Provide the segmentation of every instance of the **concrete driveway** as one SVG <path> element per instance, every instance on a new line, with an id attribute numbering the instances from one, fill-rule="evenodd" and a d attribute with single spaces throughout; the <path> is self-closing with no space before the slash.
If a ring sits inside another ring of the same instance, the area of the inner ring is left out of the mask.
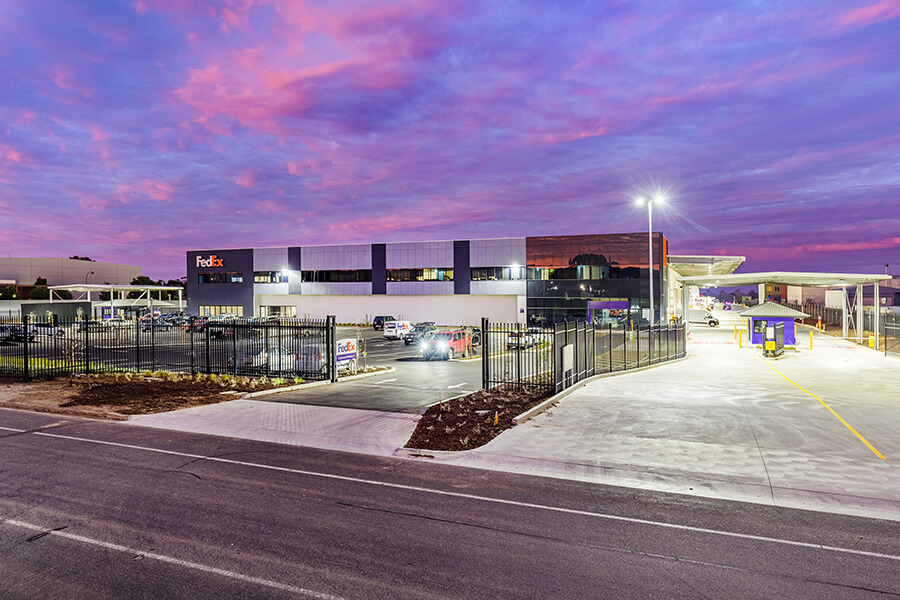
<path id="1" fill-rule="evenodd" d="M 734 340 L 734 325 L 741 322 L 735 313 L 719 310 L 720 328 L 695 327 L 688 341 L 689 359 L 680 362 L 600 379 L 572 392 L 550 411 L 506 433 L 484 447 L 460 455 L 439 457 L 447 463 L 611 484 L 885 518 L 900 519 L 900 360 L 815 332 L 810 351 L 809 328 L 799 328 L 797 349 L 778 359 L 763 359 L 760 350 Z"/>

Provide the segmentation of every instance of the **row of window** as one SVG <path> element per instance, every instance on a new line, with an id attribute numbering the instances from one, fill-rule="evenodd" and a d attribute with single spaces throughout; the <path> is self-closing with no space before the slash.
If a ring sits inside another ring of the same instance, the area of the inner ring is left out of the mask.
<path id="1" fill-rule="evenodd" d="M 297 314 L 297 306 L 264 306 L 260 306 L 260 317 L 267 317 L 296 318 Z"/>
<path id="2" fill-rule="evenodd" d="M 281 271 L 264 271 L 260 272 L 254 272 L 254 283 L 288 283 L 288 273 Z"/>
<path id="3" fill-rule="evenodd" d="M 243 317 L 243 306 L 210 305 L 200 305 L 198 311 L 199 316 L 211 317 L 222 316 L 224 315 L 238 317 Z"/>
<path id="4" fill-rule="evenodd" d="M 301 271 L 301 281 L 304 283 L 338 283 L 361 282 L 372 282 L 372 271 L 368 269 L 363 269 L 359 270 L 333 270 Z"/>
<path id="5" fill-rule="evenodd" d="M 453 281 L 454 271 L 452 268 L 426 268 L 422 269 L 387 269 L 387 282 L 393 282 L 428 281 Z"/>
<path id="6" fill-rule="evenodd" d="M 204 284 L 235 283 L 243 283 L 243 273 L 237 272 L 214 272 L 212 273 L 199 273 L 198 275 L 199 283 Z"/>
<path id="7" fill-rule="evenodd" d="M 605 266 L 578 265 L 562 268 L 490 267 L 475 267 L 471 269 L 471 281 L 528 280 L 577 280 L 636 279 L 640 278 L 641 269 L 636 267 L 625 268 Z M 372 282 L 372 269 L 360 269 L 358 270 L 329 270 L 301 271 L 301 283 L 331 283 Z M 435 281 L 454 281 L 454 268 L 422 268 L 420 269 L 387 269 L 386 278 L 389 282 Z M 222 283 L 243 283 L 243 273 L 199 273 L 199 282 L 203 284 Z M 288 283 L 288 273 L 280 271 L 254 272 L 254 283 Z"/>

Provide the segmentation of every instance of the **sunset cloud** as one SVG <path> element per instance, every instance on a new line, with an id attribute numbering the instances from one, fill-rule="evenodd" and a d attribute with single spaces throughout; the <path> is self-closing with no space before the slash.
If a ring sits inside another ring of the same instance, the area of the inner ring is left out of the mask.
<path id="1" fill-rule="evenodd" d="M 183 276 L 185 249 L 198 248 L 466 238 L 646 230 L 646 213 L 634 208 L 632 197 L 663 187 L 672 201 L 654 217 L 654 227 L 666 233 L 673 254 L 745 254 L 747 270 L 870 270 L 886 263 L 900 265 L 900 169 L 900 78 L 900 3 L 890 0 L 852 4 L 831 0 L 813 4 L 691 3 L 515 3 L 427 0 L 234 0 L 143 0 L 105 5 L 102 12 L 80 0 L 48 10 L 39 3 L 23 3 L 0 18 L 0 78 L 0 215 L 9 254 L 72 254 L 142 265 L 154 279 Z M 53 223 L 32 218 L 36 214 L 54 214 Z"/>

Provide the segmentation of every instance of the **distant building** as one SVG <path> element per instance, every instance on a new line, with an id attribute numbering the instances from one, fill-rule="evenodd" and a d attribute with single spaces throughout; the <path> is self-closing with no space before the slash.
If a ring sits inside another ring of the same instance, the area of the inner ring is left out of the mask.
<path id="1" fill-rule="evenodd" d="M 91 283 L 130 284 L 133 279 L 141 275 L 141 267 L 121 264 L 66 258 L 44 258 L 13 257 L 0 259 L 0 289 L 7 290 L 14 287 L 13 297 L 8 298 L 4 295 L 0 301 L 0 314 L 18 313 L 22 301 L 30 301 L 31 293 L 36 287 L 35 282 L 40 278 L 46 280 L 46 286 L 61 285 L 71 285 Z"/>

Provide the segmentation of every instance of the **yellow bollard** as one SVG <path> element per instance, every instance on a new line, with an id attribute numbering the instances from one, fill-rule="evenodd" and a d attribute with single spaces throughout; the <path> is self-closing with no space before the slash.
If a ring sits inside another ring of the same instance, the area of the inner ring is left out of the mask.
<path id="1" fill-rule="evenodd" d="M 813 348 L 813 332 L 814 331 L 810 330 L 810 338 L 809 347 L 811 351 Z"/>
<path id="2" fill-rule="evenodd" d="M 739 348 L 742 348 L 742 343 L 743 337 L 742 335 L 738 337 L 739 344 Z"/>
<path id="3" fill-rule="evenodd" d="M 734 339 L 737 339 L 738 336 L 737 331 L 737 326 L 735 323 L 734 328 Z"/>

